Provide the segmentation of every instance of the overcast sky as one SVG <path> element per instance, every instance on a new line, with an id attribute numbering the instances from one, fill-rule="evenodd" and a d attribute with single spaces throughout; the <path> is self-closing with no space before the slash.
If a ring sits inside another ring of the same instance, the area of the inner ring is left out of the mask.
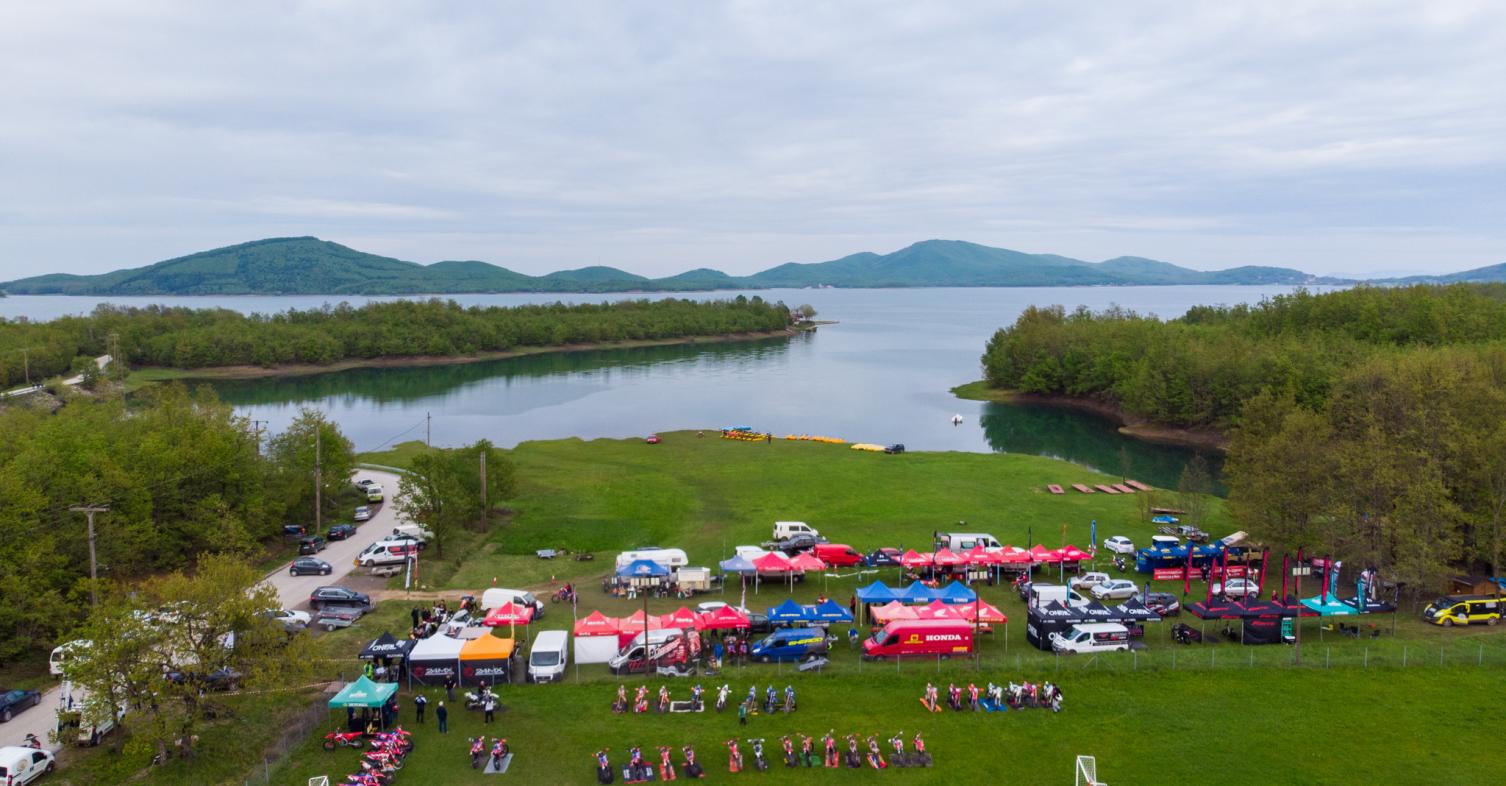
<path id="1" fill-rule="evenodd" d="M 0 280 L 46 272 L 101 272 L 266 236 L 311 235 L 418 262 L 478 258 L 530 273 L 602 263 L 656 276 L 703 265 L 743 274 L 787 261 L 819 261 L 862 250 L 885 252 L 934 236 L 1096 260 L 1129 253 L 1202 269 L 1263 263 L 1343 275 L 1449 271 L 1506 261 L 1506 2 L 923 3 L 678 3 L 120 2 L 96 4 L 51 0 L 0 5 Z"/>

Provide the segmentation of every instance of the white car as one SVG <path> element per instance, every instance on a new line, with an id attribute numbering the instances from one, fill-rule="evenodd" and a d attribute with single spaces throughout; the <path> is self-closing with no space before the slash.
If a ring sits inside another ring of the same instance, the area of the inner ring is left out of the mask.
<path id="1" fill-rule="evenodd" d="M 1101 572 L 1089 572 L 1069 579 L 1068 586 L 1074 589 L 1087 590 L 1110 581 L 1111 577 L 1107 573 Z"/>
<path id="2" fill-rule="evenodd" d="M 1135 554 L 1135 547 L 1132 541 L 1126 536 L 1118 535 L 1107 538 L 1103 541 L 1103 545 L 1106 550 L 1116 554 L 1131 555 Z"/>
<path id="3" fill-rule="evenodd" d="M 1211 590 L 1213 595 L 1231 598 L 1243 598 L 1258 594 L 1259 588 L 1257 583 L 1245 578 L 1235 578 L 1225 582 L 1215 583 Z"/>
<path id="4" fill-rule="evenodd" d="M 7 746 L 0 749 L 0 778 L 6 786 L 23 786 L 32 782 L 55 769 L 55 760 L 52 752 L 21 746 Z"/>
<path id="5" fill-rule="evenodd" d="M 367 506 L 360 506 L 354 509 L 353 520 L 359 522 L 370 520 L 372 514 L 370 508 Z"/>
<path id="6" fill-rule="evenodd" d="M 302 626 L 306 627 L 311 621 L 310 613 L 302 611 L 287 609 L 272 611 L 272 618 L 283 623 L 286 626 Z"/>
<path id="7" fill-rule="evenodd" d="M 374 486 L 379 488 L 380 484 L 376 480 L 369 478 L 362 478 L 355 481 L 354 484 L 358 487 L 364 490 Z"/>
<path id="8" fill-rule="evenodd" d="M 444 624 L 444 634 L 454 638 L 462 638 L 466 628 L 479 624 L 479 620 L 472 617 L 471 611 L 462 609 L 452 614 Z"/>
<path id="9" fill-rule="evenodd" d="M 1090 594 L 1097 600 L 1113 599 L 1129 599 L 1137 594 L 1138 588 L 1135 582 L 1123 579 L 1112 579 L 1091 587 Z"/>

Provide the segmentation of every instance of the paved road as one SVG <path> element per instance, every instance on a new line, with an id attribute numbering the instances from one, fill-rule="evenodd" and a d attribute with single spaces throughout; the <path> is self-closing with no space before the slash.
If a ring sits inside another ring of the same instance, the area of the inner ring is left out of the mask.
<path id="1" fill-rule="evenodd" d="M 335 541 L 318 556 L 331 564 L 334 573 L 328 576 L 289 576 L 285 565 L 267 576 L 266 581 L 275 588 L 285 608 L 306 608 L 309 595 L 316 587 L 338 583 L 353 570 L 355 556 L 367 546 L 390 534 L 394 525 L 400 521 L 393 502 L 398 486 L 398 474 L 360 469 L 353 479 L 372 478 L 382 485 L 386 500 L 369 521 L 361 523 L 355 536 L 344 541 Z M 58 684 L 44 693 L 40 705 L 17 714 L 10 723 L 0 723 L 0 746 L 21 745 L 27 733 L 36 734 L 48 749 L 56 750 L 58 746 L 46 740 L 55 727 L 55 710 L 62 705 L 62 688 Z"/>
<path id="2" fill-rule="evenodd" d="M 43 384 L 39 384 L 0 393 L 0 398 L 27 395 L 43 390 Z M 96 367 L 102 371 L 111 361 L 111 355 L 104 355 L 95 358 Z M 79 374 L 62 380 L 64 385 L 76 386 L 82 383 L 83 375 Z"/>

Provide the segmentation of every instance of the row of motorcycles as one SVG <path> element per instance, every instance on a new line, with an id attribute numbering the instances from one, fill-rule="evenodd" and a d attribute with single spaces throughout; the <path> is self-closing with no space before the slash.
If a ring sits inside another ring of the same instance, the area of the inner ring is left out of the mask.
<path id="1" fill-rule="evenodd" d="M 340 782 L 341 786 L 388 786 L 394 779 L 414 745 L 411 735 L 399 725 L 389 732 L 380 732 L 370 736 L 369 745 L 363 732 L 333 732 L 325 736 L 323 745 L 326 751 L 345 747 L 365 750 L 360 761 L 360 771 L 350 774 L 345 780 Z"/>
<path id="2" fill-rule="evenodd" d="M 480 769 L 489 762 L 489 769 L 494 772 L 500 771 L 506 758 L 511 752 L 506 738 L 493 738 L 489 751 L 486 735 L 468 739 L 470 745 L 469 750 L 470 761 L 472 769 Z"/>
<path id="3" fill-rule="evenodd" d="M 612 712 L 620 714 L 631 712 L 637 714 L 650 712 L 650 696 L 648 686 L 639 686 L 630 702 L 625 686 L 619 684 L 616 696 L 611 706 Z M 764 692 L 761 704 L 764 714 L 772 714 L 779 711 L 786 713 L 794 712 L 797 707 L 797 697 L 794 688 L 788 684 L 781 695 L 771 683 Z M 657 713 L 666 713 L 671 711 L 672 700 L 667 686 L 660 686 L 653 708 Z M 699 683 L 691 687 L 690 706 L 691 711 L 700 712 L 704 707 L 704 689 Z M 714 707 L 717 712 L 722 712 L 728 708 L 731 691 L 730 685 L 724 684 L 718 689 Z M 756 686 L 751 686 L 743 702 L 752 713 L 760 708 L 760 701 Z"/>
<path id="4" fill-rule="evenodd" d="M 784 765 L 788 768 L 814 767 L 861 769 L 866 765 L 872 769 L 930 767 L 933 762 L 920 732 L 914 735 L 908 751 L 903 731 L 888 739 L 892 751 L 886 757 L 876 734 L 867 736 L 861 747 L 858 734 L 845 735 L 845 751 L 833 729 L 821 738 L 821 752 L 817 751 L 815 738 L 802 734 L 780 737 Z M 766 738 L 734 739 L 725 742 L 728 752 L 728 772 L 737 773 L 749 768 L 761 772 L 770 769 L 770 762 L 765 753 Z M 682 772 L 685 778 L 704 778 L 706 772 L 697 761 L 693 748 L 687 745 L 681 748 L 683 763 L 677 768 L 673 760 L 673 749 L 667 745 L 659 747 L 658 779 L 673 782 Z M 622 769 L 624 783 L 640 783 L 654 780 L 655 768 L 644 756 L 642 748 L 635 746 L 628 750 L 628 761 Z M 616 774 L 609 758 L 610 749 L 601 749 L 594 754 L 598 784 L 614 784 Z M 745 757 L 741 743 L 749 745 L 751 763 Z"/>

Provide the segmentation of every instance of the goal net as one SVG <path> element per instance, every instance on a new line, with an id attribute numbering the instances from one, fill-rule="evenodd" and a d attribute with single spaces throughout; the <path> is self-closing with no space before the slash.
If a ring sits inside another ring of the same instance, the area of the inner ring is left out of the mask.
<path id="1" fill-rule="evenodd" d="M 1096 768 L 1096 760 L 1094 756 L 1080 755 L 1076 757 L 1075 778 L 1076 786 L 1107 786 L 1097 779 Z"/>
<path id="2" fill-rule="evenodd" d="M 311 777 L 308 782 L 308 786 L 330 786 L 329 776 L 321 776 Z"/>

